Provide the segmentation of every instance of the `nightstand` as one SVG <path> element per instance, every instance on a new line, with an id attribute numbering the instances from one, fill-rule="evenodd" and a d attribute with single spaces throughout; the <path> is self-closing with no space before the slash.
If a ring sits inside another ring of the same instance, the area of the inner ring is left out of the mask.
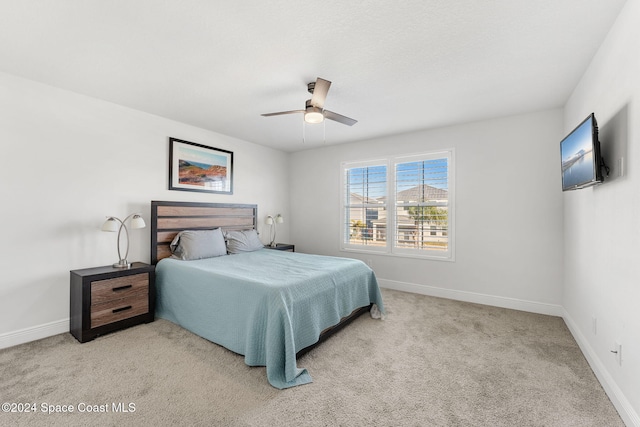
<path id="1" fill-rule="evenodd" d="M 108 266 L 70 271 L 70 332 L 76 339 L 82 343 L 92 340 L 98 336 L 135 325 L 154 321 L 155 313 L 155 266 L 143 263 L 133 263 L 131 267 L 127 269 Z"/>
<path id="2" fill-rule="evenodd" d="M 272 247 L 269 245 L 265 245 L 265 248 L 270 249 L 276 250 L 285 251 L 295 252 L 295 245 L 291 244 L 280 243 L 276 243 L 276 247 Z"/>

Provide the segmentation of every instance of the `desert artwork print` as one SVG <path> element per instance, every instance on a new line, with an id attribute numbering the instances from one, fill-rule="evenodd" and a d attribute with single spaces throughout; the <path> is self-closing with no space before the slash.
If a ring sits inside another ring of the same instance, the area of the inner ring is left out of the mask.
<path id="1" fill-rule="evenodd" d="M 193 185 L 204 186 L 212 186 L 219 187 L 221 190 L 226 179 L 227 172 L 225 164 L 227 159 L 217 156 L 212 156 L 208 163 L 203 163 L 182 158 L 179 158 L 179 183 Z M 220 161 L 223 163 L 211 164 L 211 163 Z"/>
<path id="2" fill-rule="evenodd" d="M 170 168 L 170 189 L 193 191 L 200 191 L 231 194 L 232 188 L 232 177 L 231 173 L 233 153 L 223 150 L 179 140 L 172 138 L 170 148 L 171 163 Z"/>

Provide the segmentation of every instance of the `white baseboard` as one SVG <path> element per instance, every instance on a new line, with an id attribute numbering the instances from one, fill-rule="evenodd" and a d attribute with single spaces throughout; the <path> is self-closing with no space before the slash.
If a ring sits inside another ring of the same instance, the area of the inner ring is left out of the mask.
<path id="1" fill-rule="evenodd" d="M 563 309 L 561 305 L 536 302 L 517 299 L 463 291 L 440 288 L 431 286 L 390 280 L 378 278 L 379 285 L 384 288 L 455 300 L 523 311 L 560 317 L 563 315 Z"/>
<path id="2" fill-rule="evenodd" d="M 597 355 L 566 310 L 563 310 L 563 318 L 566 324 L 599 381 L 626 425 L 631 426 L 640 427 L 640 417 L 631 404 L 617 385 Z"/>
<path id="3" fill-rule="evenodd" d="M 45 338 L 67 332 L 69 332 L 69 318 L 61 320 L 16 331 L 7 333 L 0 335 L 0 349 L 6 348 L 25 343 Z"/>

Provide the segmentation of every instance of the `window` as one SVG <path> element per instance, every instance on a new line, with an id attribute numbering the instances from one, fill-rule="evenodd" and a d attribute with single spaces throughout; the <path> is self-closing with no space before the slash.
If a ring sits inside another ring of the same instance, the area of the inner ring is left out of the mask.
<path id="1" fill-rule="evenodd" d="M 386 253 L 395 255 L 453 260 L 453 149 L 443 152 L 429 153 L 365 162 L 342 163 L 342 250 L 349 250 Z"/>
<path id="2" fill-rule="evenodd" d="M 387 205 L 386 201 L 387 189 L 387 162 L 374 162 L 369 164 L 361 163 L 352 166 L 344 170 L 344 183 L 343 210 L 344 214 L 343 231 L 343 243 L 353 248 L 362 247 L 375 247 L 379 248 L 386 247 L 387 237 L 386 229 Z"/>
<path id="3" fill-rule="evenodd" d="M 394 252 L 417 255 L 427 253 L 433 256 L 440 252 L 447 258 L 450 246 L 449 231 L 449 201 L 450 197 L 449 182 L 450 156 L 443 156 L 444 152 L 406 157 L 396 158 L 394 162 L 394 177 L 395 215 L 394 228 L 396 235 L 393 247 Z"/>

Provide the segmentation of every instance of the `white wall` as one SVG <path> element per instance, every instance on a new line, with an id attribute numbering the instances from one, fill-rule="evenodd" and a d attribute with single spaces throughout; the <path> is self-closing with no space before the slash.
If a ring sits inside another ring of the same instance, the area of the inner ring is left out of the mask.
<path id="1" fill-rule="evenodd" d="M 591 112 L 595 112 L 600 128 L 601 147 L 606 161 L 612 169 L 611 178 L 599 187 L 564 194 L 565 279 L 563 305 L 566 311 L 565 318 L 599 378 L 628 425 L 640 426 L 640 313 L 638 307 L 640 297 L 640 107 L 640 1 L 630 0 L 626 4 L 615 24 L 572 95 L 565 108 L 564 131 L 568 132 Z M 618 364 L 612 350 L 616 341 L 622 344 L 622 367 Z M 618 176 L 620 158 L 624 158 L 623 177 Z M 596 329 L 594 334 L 592 318 L 596 318 Z"/>
<path id="2" fill-rule="evenodd" d="M 130 231 L 131 241 L 130 261 L 150 261 L 150 200 L 165 200 L 258 204 L 260 217 L 278 212 L 289 218 L 289 198 L 287 192 L 289 154 L 109 103 L 5 74 L 0 74 L 0 137 L 2 165 L 0 169 L 1 195 L 0 222 L 3 226 L 0 260 L 0 348 L 68 330 L 69 306 L 69 270 L 104 265 L 117 261 L 116 234 L 99 231 L 107 214 L 123 218 L 131 212 L 141 212 L 148 225 L 145 229 Z M 234 152 L 234 195 L 218 195 L 168 190 L 168 140 L 170 136 Z M 288 241 L 288 223 L 278 228 L 280 239 Z M 267 242 L 268 228 L 261 238 Z"/>
<path id="3" fill-rule="evenodd" d="M 562 113 L 560 109 L 405 134 L 344 145 L 331 146 L 293 153 L 291 159 L 292 240 L 299 251 L 370 259 L 382 286 L 439 296 L 557 315 L 561 315 L 562 279 L 562 196 L 560 180 L 559 147 L 562 131 Z M 425 260 L 376 255 L 363 255 L 340 251 L 339 244 L 340 193 L 339 180 L 341 161 L 372 159 L 391 154 L 409 154 L 448 148 L 455 148 L 456 223 L 455 262 Z"/>

